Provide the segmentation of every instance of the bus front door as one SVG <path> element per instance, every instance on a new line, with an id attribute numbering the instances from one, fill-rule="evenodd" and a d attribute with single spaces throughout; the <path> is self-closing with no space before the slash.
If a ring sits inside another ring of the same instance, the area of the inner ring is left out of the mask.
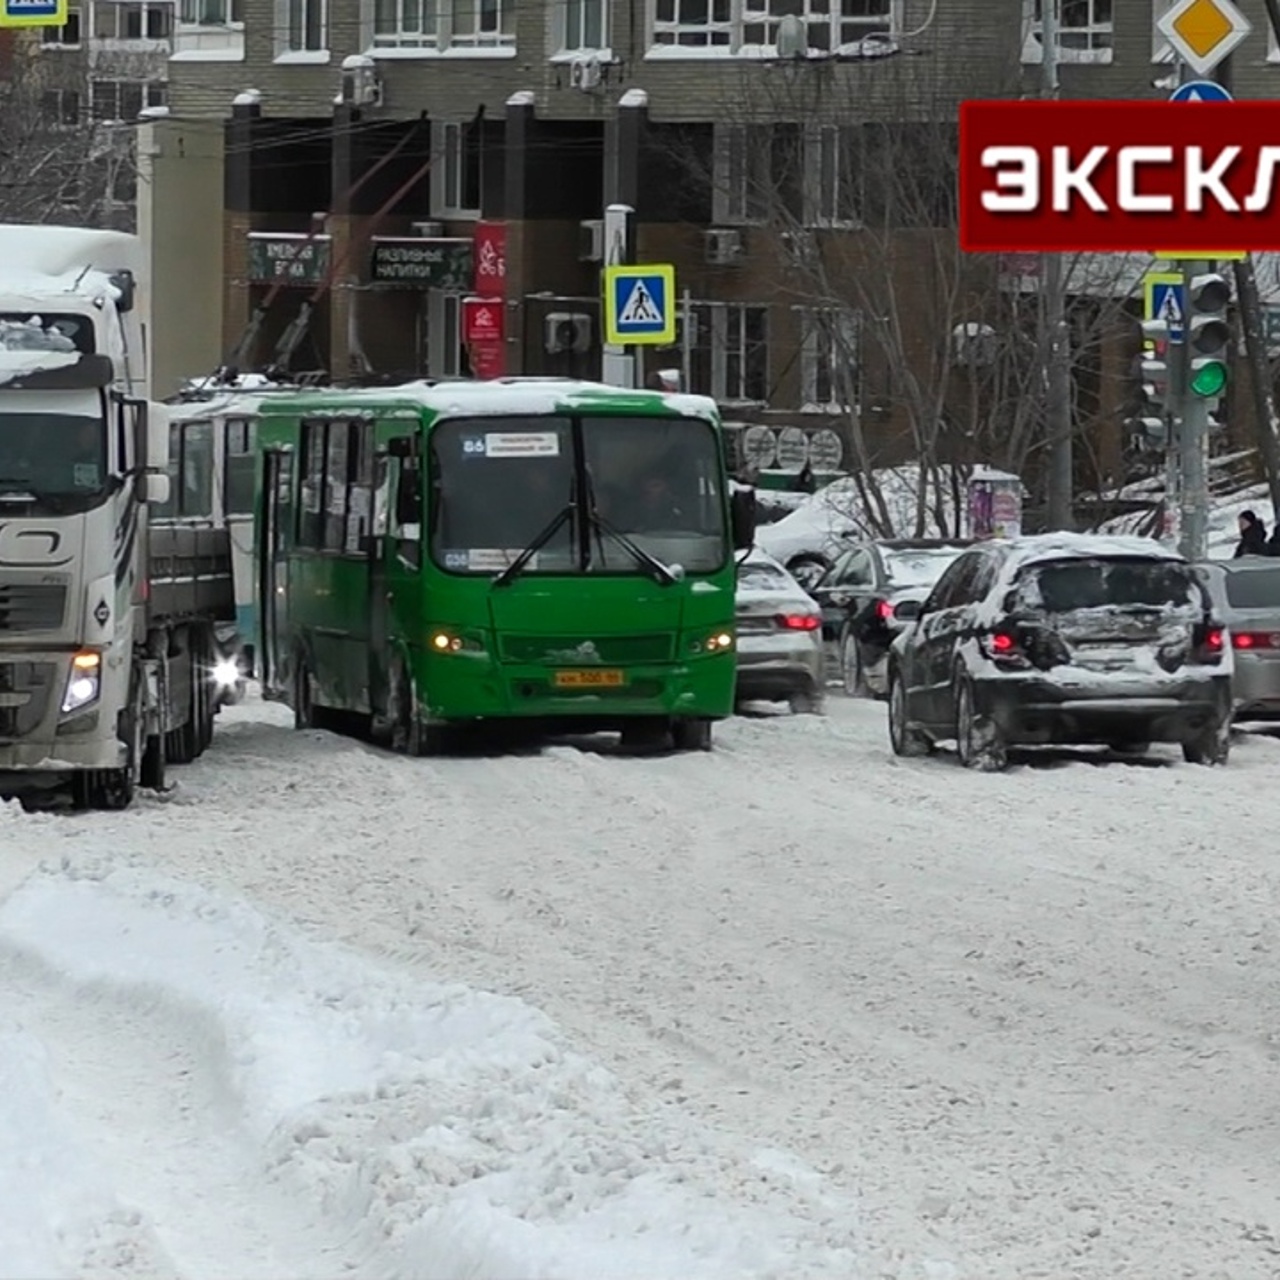
<path id="1" fill-rule="evenodd" d="M 269 449 L 263 453 L 262 526 L 258 543 L 259 579 L 260 678 L 264 695 L 284 693 L 289 677 L 287 660 L 288 592 L 288 536 L 293 507 L 293 453 Z"/>

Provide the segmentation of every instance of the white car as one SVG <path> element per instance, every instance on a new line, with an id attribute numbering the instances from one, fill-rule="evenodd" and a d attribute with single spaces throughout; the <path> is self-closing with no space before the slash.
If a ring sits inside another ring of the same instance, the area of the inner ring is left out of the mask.
<path id="1" fill-rule="evenodd" d="M 820 608 L 778 561 L 757 549 L 739 562 L 736 603 L 737 657 L 737 701 L 786 701 L 796 713 L 821 713 L 824 703 L 824 660 Z"/>

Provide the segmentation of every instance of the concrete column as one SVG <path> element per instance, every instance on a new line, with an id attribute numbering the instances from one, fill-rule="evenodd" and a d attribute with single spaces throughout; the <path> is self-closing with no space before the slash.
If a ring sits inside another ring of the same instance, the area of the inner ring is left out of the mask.
<path id="1" fill-rule="evenodd" d="M 243 93 L 235 99 L 225 128 L 224 191 L 224 233 L 223 348 L 230 351 L 239 341 L 251 314 L 248 253 L 248 233 L 255 228 L 251 177 L 256 126 L 261 117 L 261 103 L 257 94 Z"/>

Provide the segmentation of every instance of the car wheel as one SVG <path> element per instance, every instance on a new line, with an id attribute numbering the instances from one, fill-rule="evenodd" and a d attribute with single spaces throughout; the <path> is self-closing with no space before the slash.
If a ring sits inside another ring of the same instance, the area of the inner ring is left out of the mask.
<path id="1" fill-rule="evenodd" d="M 869 693 L 864 671 L 860 644 L 852 630 L 846 627 L 841 634 L 839 648 L 839 657 L 842 683 L 845 694 L 850 697 L 857 698 L 867 697 Z"/>
<path id="2" fill-rule="evenodd" d="M 905 686 L 896 673 L 891 673 L 889 679 L 889 701 L 888 718 L 891 747 L 896 756 L 909 758 L 920 757 L 930 753 L 930 741 L 910 724 Z"/>
<path id="3" fill-rule="evenodd" d="M 957 751 L 960 763 L 966 768 L 986 772 L 1001 771 L 1007 765 L 1007 750 L 995 725 L 989 722 L 981 722 L 975 711 L 972 687 L 968 680 L 960 679 L 957 683 L 955 698 Z"/>
<path id="4" fill-rule="evenodd" d="M 1225 765 L 1228 761 L 1230 752 L 1230 717 L 1225 717 L 1222 721 L 1190 741 L 1184 743 L 1182 747 L 1184 758 L 1188 763 L 1209 766 Z"/>

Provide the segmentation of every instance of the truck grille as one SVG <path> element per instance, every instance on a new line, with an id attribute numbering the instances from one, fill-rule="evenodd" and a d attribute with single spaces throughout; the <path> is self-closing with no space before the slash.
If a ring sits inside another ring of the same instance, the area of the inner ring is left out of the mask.
<path id="1" fill-rule="evenodd" d="M 22 738 L 36 731 L 44 719 L 58 677 L 59 667 L 55 663 L 2 662 L 0 666 L 0 740 L 10 740 Z"/>
<path id="2" fill-rule="evenodd" d="M 572 667 L 670 661 L 672 656 L 674 637 L 670 632 L 646 635 L 628 635 L 584 637 L 568 636 L 510 635 L 502 638 L 502 656 L 510 661 Z"/>
<path id="3" fill-rule="evenodd" d="M 60 584 L 9 583 L 0 585 L 0 633 L 9 633 L 58 630 L 62 625 L 66 608 L 67 588 Z"/>

